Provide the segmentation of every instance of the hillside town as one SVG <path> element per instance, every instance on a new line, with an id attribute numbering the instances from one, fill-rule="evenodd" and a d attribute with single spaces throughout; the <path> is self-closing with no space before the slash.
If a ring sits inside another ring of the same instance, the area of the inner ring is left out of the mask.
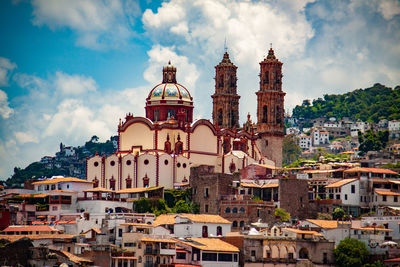
<path id="1" fill-rule="evenodd" d="M 193 120 L 193 99 L 188 89 L 177 82 L 177 68 L 169 62 L 162 70 L 162 82 L 150 90 L 145 103 L 146 117 L 135 116 L 129 112 L 118 124 L 118 137 L 110 139 L 114 149 L 113 153 L 91 154 L 86 148 L 79 151 L 86 155 L 84 173 L 80 170 L 77 149 L 61 144 L 56 157 L 43 157 L 41 161 L 48 169 L 70 166 L 70 176 L 34 177 L 25 181 L 22 188 L 0 186 L 0 264 L 6 266 L 109 266 L 144 267 L 165 266 L 338 266 L 340 244 L 354 239 L 365 247 L 369 262 L 389 266 L 400 265 L 400 182 L 398 169 L 385 168 L 385 164 L 397 164 L 400 160 L 399 121 L 380 120 L 376 125 L 347 118 L 320 118 L 305 122 L 300 118 L 284 117 L 284 93 L 282 89 L 282 63 L 276 57 L 271 46 L 267 55 L 260 63 L 260 87 L 257 93 L 257 117 L 255 122 L 248 116 L 243 128 L 239 126 L 239 96 L 237 92 L 237 69 L 226 50 L 215 70 L 215 92 L 212 96 L 213 105 L 212 120 Z M 388 131 L 388 146 L 380 151 L 361 153 L 359 139 L 370 129 L 376 131 Z M 295 136 L 303 158 L 307 159 L 298 166 L 282 167 L 285 123 L 287 135 Z M 322 151 L 343 156 L 334 160 L 325 156 Z"/>

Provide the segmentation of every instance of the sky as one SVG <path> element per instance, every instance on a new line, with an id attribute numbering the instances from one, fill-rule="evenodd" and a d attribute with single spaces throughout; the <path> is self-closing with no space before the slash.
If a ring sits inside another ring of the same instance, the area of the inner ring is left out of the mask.
<path id="1" fill-rule="evenodd" d="M 390 87 L 400 86 L 400 0 L 339 0 L 335 1 L 303 0 L 238 1 L 232 0 L 177 0 L 165 1 L 99 0 L 0 0 L 0 181 L 10 177 L 15 166 L 23 168 L 44 156 L 53 156 L 58 150 L 60 142 L 73 146 L 82 145 L 96 134 L 102 142 L 117 134 L 118 120 L 130 112 L 137 116 L 144 116 L 145 99 L 152 88 L 162 80 L 162 67 L 170 60 L 177 68 L 177 80 L 188 89 L 194 98 L 195 118 L 211 119 L 215 67 L 221 60 L 226 46 L 232 60 L 238 67 L 238 92 L 240 96 L 240 124 L 249 112 L 255 122 L 259 64 L 267 54 L 272 43 L 276 55 L 283 63 L 283 85 L 286 113 L 305 99 L 314 99 L 327 94 L 339 94 L 380 83 Z"/>

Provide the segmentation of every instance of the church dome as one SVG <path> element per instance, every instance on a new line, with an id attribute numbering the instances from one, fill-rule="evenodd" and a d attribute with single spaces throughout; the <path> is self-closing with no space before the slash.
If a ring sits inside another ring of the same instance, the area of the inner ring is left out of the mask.
<path id="1" fill-rule="evenodd" d="M 167 65 L 163 67 L 163 78 L 162 82 L 153 88 L 146 99 L 146 117 L 153 121 L 165 121 L 173 119 L 190 123 L 192 122 L 193 99 L 187 89 L 176 81 L 176 67 L 172 65 L 169 61 Z"/>
<path id="2" fill-rule="evenodd" d="M 192 98 L 188 90 L 183 86 L 179 84 L 175 83 L 161 83 L 154 87 L 150 92 L 148 96 L 147 100 L 175 100 L 192 101 Z"/>

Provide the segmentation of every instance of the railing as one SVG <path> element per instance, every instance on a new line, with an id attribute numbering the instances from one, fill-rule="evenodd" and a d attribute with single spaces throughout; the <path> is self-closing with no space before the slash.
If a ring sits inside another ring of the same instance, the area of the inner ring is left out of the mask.
<path id="1" fill-rule="evenodd" d="M 100 198 L 94 197 L 78 197 L 77 200 L 80 201 L 85 201 L 102 200 L 111 201 L 122 202 L 126 202 L 126 199 L 124 198 L 115 198 L 113 199 L 109 197 L 98 197 Z"/>
<path id="2" fill-rule="evenodd" d="M 147 249 L 146 247 L 145 252 L 145 254 L 150 255 L 158 255 L 160 251 L 157 249 Z"/>

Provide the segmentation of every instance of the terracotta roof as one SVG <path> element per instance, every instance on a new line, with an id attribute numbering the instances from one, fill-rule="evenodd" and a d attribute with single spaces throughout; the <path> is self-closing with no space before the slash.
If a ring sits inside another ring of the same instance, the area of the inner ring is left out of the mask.
<path id="1" fill-rule="evenodd" d="M 387 262 L 395 262 L 400 261 L 400 258 L 394 258 L 385 260 L 383 261 Z"/>
<path id="2" fill-rule="evenodd" d="M 77 235 L 63 234 L 40 234 L 38 235 L 0 235 L 0 239 L 5 239 L 10 241 L 13 242 L 20 239 L 25 237 L 33 240 L 48 239 L 71 239 Z"/>
<path id="3" fill-rule="evenodd" d="M 78 193 L 78 192 L 70 190 L 52 190 L 49 192 L 54 192 L 69 193 Z"/>
<path id="4" fill-rule="evenodd" d="M 328 185 L 324 187 L 327 188 L 333 188 L 340 187 L 347 184 L 352 182 L 358 179 L 343 179 L 339 181 Z"/>
<path id="5" fill-rule="evenodd" d="M 347 173 L 362 172 L 380 173 L 381 174 L 398 174 L 398 173 L 388 169 L 376 168 L 369 168 L 361 167 L 358 167 L 354 168 L 348 169 L 343 172 Z"/>
<path id="6" fill-rule="evenodd" d="M 77 256 L 73 254 L 66 251 L 61 251 L 61 253 L 63 253 L 67 258 L 75 263 L 80 263 L 85 262 L 92 263 L 93 261 L 80 257 Z"/>
<path id="7" fill-rule="evenodd" d="M 175 224 L 175 219 L 178 215 L 180 217 L 187 218 L 193 222 L 210 223 L 226 223 L 231 224 L 231 222 L 218 215 L 202 214 L 163 214 L 161 215 L 160 215 L 155 219 L 153 223 L 155 226 L 162 225 L 170 225 Z"/>
<path id="8" fill-rule="evenodd" d="M 211 251 L 235 252 L 239 252 L 239 250 L 237 247 L 230 244 L 217 238 L 188 238 L 184 240 L 186 241 L 178 240 L 177 240 L 179 244 L 181 242 L 185 244 L 202 250 Z"/>
<path id="9" fill-rule="evenodd" d="M 389 232 L 393 231 L 392 229 L 388 229 L 379 227 L 352 227 L 352 229 L 360 230 L 375 231 L 380 231 Z"/>
<path id="10" fill-rule="evenodd" d="M 32 221 L 32 225 L 40 225 L 53 224 L 57 225 L 62 224 L 74 224 L 77 222 L 74 220 L 62 220 L 58 221 Z"/>
<path id="11" fill-rule="evenodd" d="M 297 229 L 291 228 L 284 228 L 284 229 L 289 231 L 292 232 L 299 234 L 307 234 L 317 236 L 323 236 L 323 235 L 315 231 L 309 231 Z"/>
<path id="12" fill-rule="evenodd" d="M 259 188 L 268 188 L 277 187 L 280 185 L 276 183 L 275 183 L 259 185 L 260 184 L 250 183 L 240 183 L 241 188 L 242 187 Z"/>
<path id="13" fill-rule="evenodd" d="M 65 182 L 76 182 L 89 183 L 93 183 L 93 182 L 86 180 L 73 177 L 59 177 L 61 178 L 56 178 L 43 180 L 41 181 L 31 183 L 34 184 L 51 184 Z"/>
<path id="14" fill-rule="evenodd" d="M 157 190 L 162 188 L 164 187 L 144 187 L 140 188 L 129 188 L 117 191 L 115 192 L 118 193 L 122 194 L 125 193 L 138 193 L 152 191 Z"/>
<path id="15" fill-rule="evenodd" d="M 376 194 L 382 195 L 393 196 L 400 196 L 400 193 L 396 192 L 394 192 L 387 190 L 380 189 L 376 189 L 374 190 Z"/>
<path id="16" fill-rule="evenodd" d="M 164 238 L 156 238 L 144 237 L 140 239 L 140 241 L 145 242 L 157 242 L 172 243 L 176 243 L 176 240 L 172 239 Z"/>
<path id="17" fill-rule="evenodd" d="M 59 232 L 60 230 L 54 228 L 47 225 L 11 225 L 13 226 L 9 226 L 2 231 L 5 232 L 20 232 L 25 231 L 30 232 L 30 231 L 34 232 L 36 231 L 43 232 L 47 232 L 54 231 Z"/>
<path id="18" fill-rule="evenodd" d="M 306 219 L 306 221 L 307 221 L 322 228 L 329 229 L 336 229 L 338 225 L 338 222 L 335 220 L 322 220 Z M 350 222 L 341 222 L 345 224 L 350 224 Z"/>
<path id="19" fill-rule="evenodd" d="M 82 191 L 87 192 L 103 192 L 108 193 L 115 192 L 112 190 L 101 187 L 97 187 L 95 188 L 84 190 Z"/>
<path id="20" fill-rule="evenodd" d="M 302 172 L 307 173 L 331 173 L 345 170 L 343 169 L 334 169 L 322 170 L 319 169 L 315 170 L 305 170 Z"/>

